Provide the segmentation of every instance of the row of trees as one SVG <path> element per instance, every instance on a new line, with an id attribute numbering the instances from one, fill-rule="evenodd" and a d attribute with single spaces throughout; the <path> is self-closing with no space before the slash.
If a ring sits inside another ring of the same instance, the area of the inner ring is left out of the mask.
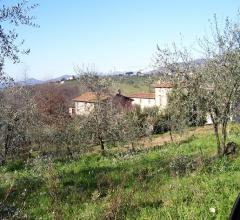
<path id="1" fill-rule="evenodd" d="M 144 136 L 150 135 L 152 131 L 160 132 L 170 130 L 170 134 L 175 131 L 182 131 L 183 127 L 191 125 L 203 125 L 207 114 L 212 120 L 219 155 L 226 152 L 227 132 L 227 126 L 236 109 L 238 103 L 240 86 L 240 23 L 226 19 L 224 29 L 219 28 L 216 16 L 212 24 L 212 37 L 201 38 L 198 43 L 204 56 L 201 62 L 197 62 L 187 48 L 179 48 L 175 45 L 171 48 L 164 49 L 158 48 L 156 63 L 164 71 L 163 78 L 173 83 L 174 87 L 169 97 L 169 103 L 164 116 L 159 115 L 158 109 L 148 109 L 144 111 L 137 107 L 128 113 L 120 111 L 114 106 L 110 100 L 101 98 L 111 96 L 111 81 L 106 77 L 100 77 L 92 72 L 80 75 L 81 90 L 90 91 L 95 94 L 96 99 L 95 106 L 90 114 L 72 119 L 68 116 L 67 109 L 69 104 L 66 100 L 80 91 L 79 88 L 64 88 L 64 92 L 59 86 L 47 85 L 36 89 L 14 85 L 13 81 L 3 72 L 5 60 L 9 59 L 14 62 L 19 62 L 19 54 L 29 52 L 29 50 L 21 50 L 17 41 L 18 36 L 13 29 L 7 30 L 0 26 L 0 84 L 6 87 L 0 90 L 0 134 L 1 160 L 3 164 L 8 157 L 18 157 L 27 158 L 32 155 L 30 150 L 50 152 L 55 148 L 55 152 L 61 152 L 62 148 L 66 149 L 71 158 L 75 149 L 81 150 L 89 146 L 99 145 L 103 153 L 107 145 L 131 145 L 134 149 L 134 143 Z M 3 6 L 0 10 L 0 24 L 8 22 L 16 26 L 21 25 L 38 26 L 32 22 L 34 17 L 27 15 L 36 5 L 29 6 L 26 0 L 11 7 Z"/>

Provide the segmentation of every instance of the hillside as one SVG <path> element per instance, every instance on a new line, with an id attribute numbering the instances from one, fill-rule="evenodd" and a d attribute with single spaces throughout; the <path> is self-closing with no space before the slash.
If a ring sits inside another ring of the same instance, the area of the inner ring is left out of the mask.
<path id="1" fill-rule="evenodd" d="M 119 88 L 121 90 L 123 94 L 127 95 L 140 92 L 153 92 L 154 90 L 151 85 L 159 80 L 159 76 L 155 75 L 145 75 L 143 76 L 128 76 L 130 77 L 124 76 L 112 76 L 108 77 L 110 78 L 112 82 L 111 89 L 113 92 L 117 92 Z M 81 85 L 81 81 L 77 80 L 69 80 L 71 81 L 66 81 L 66 84 L 72 86 L 77 86 Z"/>
<path id="2" fill-rule="evenodd" d="M 216 150 L 214 137 L 207 128 L 176 143 L 167 143 L 151 148 L 145 148 L 133 153 L 127 152 L 120 149 L 108 149 L 108 155 L 103 157 L 97 152 L 84 154 L 78 159 L 66 162 L 62 161 L 35 160 L 25 167 L 20 163 L 8 164 L 0 169 L 0 218 L 40 219 L 141 219 L 226 219 L 230 213 L 232 205 L 240 190 L 240 156 L 216 158 L 215 154 Z M 240 145 L 240 138 L 236 136 L 229 137 Z M 160 135 L 152 139 L 161 138 Z"/>

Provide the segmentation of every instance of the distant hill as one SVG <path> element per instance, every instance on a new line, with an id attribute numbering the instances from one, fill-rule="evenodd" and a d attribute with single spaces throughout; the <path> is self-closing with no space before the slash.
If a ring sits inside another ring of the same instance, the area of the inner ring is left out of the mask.
<path id="1" fill-rule="evenodd" d="M 45 83 L 48 82 L 56 82 L 64 80 L 68 80 L 73 79 L 71 78 L 75 75 L 66 75 L 68 74 L 60 76 L 59 77 L 44 81 Z"/>
<path id="2" fill-rule="evenodd" d="M 68 80 L 72 79 L 73 75 L 62 75 L 62 76 L 55 78 L 47 80 L 39 80 L 34 78 L 30 78 L 25 81 L 18 81 L 17 83 L 21 85 L 37 85 L 41 84 L 48 83 L 58 82 L 64 80 Z"/>
<path id="3" fill-rule="evenodd" d="M 25 81 L 21 81 L 17 82 L 18 84 L 23 85 L 35 85 L 44 83 L 45 82 L 34 78 L 30 78 Z"/>

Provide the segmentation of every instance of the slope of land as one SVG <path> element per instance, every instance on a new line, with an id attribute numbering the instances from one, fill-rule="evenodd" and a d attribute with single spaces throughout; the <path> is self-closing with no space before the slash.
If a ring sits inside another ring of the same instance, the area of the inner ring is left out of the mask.
<path id="1" fill-rule="evenodd" d="M 214 136 L 206 128 L 197 130 L 193 136 L 184 138 L 178 143 L 167 143 L 155 148 L 148 148 L 138 152 L 121 154 L 117 153 L 110 153 L 104 157 L 97 153 L 89 153 L 74 161 L 55 161 L 51 162 L 46 159 L 42 161 L 36 158 L 29 166 L 23 166 L 19 163 L 10 164 L 0 169 L 0 218 L 40 219 L 149 219 L 227 219 L 234 201 L 240 190 L 240 156 L 216 158 L 215 154 L 216 150 Z M 240 137 L 230 135 L 230 139 L 240 144 Z M 155 138 L 160 139 L 160 135 Z"/>

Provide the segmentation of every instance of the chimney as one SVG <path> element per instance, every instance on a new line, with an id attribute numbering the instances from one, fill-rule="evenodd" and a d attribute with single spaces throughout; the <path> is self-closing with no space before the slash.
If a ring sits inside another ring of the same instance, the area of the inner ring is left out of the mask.
<path id="1" fill-rule="evenodd" d="M 118 89 L 118 94 L 121 95 L 121 91 L 122 90 Z"/>

